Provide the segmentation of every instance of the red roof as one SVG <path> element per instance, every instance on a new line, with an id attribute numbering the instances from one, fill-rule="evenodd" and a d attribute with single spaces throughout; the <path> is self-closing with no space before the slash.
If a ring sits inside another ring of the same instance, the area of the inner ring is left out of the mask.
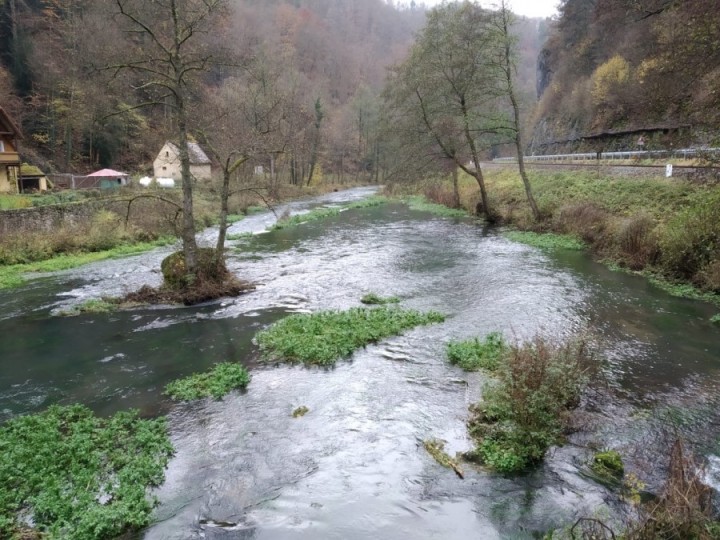
<path id="1" fill-rule="evenodd" d="M 86 176 L 90 177 L 123 177 L 128 176 L 128 174 L 110 169 L 103 169 L 98 171 Z"/>

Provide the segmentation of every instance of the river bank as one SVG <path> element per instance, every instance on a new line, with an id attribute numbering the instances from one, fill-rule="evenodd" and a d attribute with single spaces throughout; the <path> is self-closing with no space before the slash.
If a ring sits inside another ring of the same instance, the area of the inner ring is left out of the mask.
<path id="1" fill-rule="evenodd" d="M 493 210 L 503 222 L 523 231 L 569 235 L 585 243 L 595 257 L 614 269 L 642 274 L 671 294 L 720 303 L 720 186 L 693 183 L 686 180 L 659 178 L 613 177 L 587 171 L 530 171 L 531 184 L 542 216 L 540 221 L 533 221 L 517 171 L 504 168 L 490 168 L 486 173 L 486 184 Z M 430 201 L 452 206 L 454 197 L 450 178 L 407 185 L 389 185 L 385 190 L 391 194 L 422 194 Z M 479 200 L 476 181 L 466 175 L 461 175 L 459 185 L 461 207 L 473 213 Z"/>
<path id="2" fill-rule="evenodd" d="M 175 243 L 178 239 L 174 223 L 178 211 L 166 202 L 176 200 L 178 193 L 126 190 L 122 195 L 107 198 L 87 197 L 83 203 L 75 200 L 58 204 L 51 197 L 50 204 L 41 206 L 37 216 L 14 219 L 16 225 L 0 237 L 0 289 L 20 286 L 24 281 L 23 275 L 29 273 L 44 273 L 70 269 L 93 262 L 124 257 Z M 265 209 L 267 200 L 252 191 L 232 198 L 228 223 L 238 222 L 249 214 Z M 218 218 L 212 193 L 200 189 L 195 201 L 197 227 L 211 227 L 217 223 Z M 272 203 L 277 205 L 283 200 L 297 200 L 339 190 L 337 185 L 321 184 L 311 188 L 284 185 Z M 12 214 L 20 212 L 31 213 L 26 208 L 2 211 Z"/>
<path id="3" fill-rule="evenodd" d="M 719 340 L 707 319 L 713 312 L 706 304 L 670 297 L 637 277 L 609 271 L 579 251 L 547 252 L 516 243 L 472 219 L 439 217 L 395 203 L 344 209 L 347 203 L 372 194 L 367 188 L 288 205 L 290 214 L 301 214 L 319 206 L 343 209 L 326 217 L 268 231 L 277 219 L 269 212 L 254 214 L 233 225 L 228 264 L 232 272 L 259 284 L 254 293 L 190 308 L 157 307 L 65 318 L 51 315 L 84 299 L 112 295 L 161 278 L 153 270 L 165 253 L 162 249 L 125 259 L 99 262 L 0 293 L 5 310 L 0 317 L 0 412 L 5 419 L 41 410 L 52 404 L 84 403 L 103 417 L 128 408 L 139 408 L 143 416 L 166 415 L 175 455 L 169 463 L 165 481 L 154 493 L 160 501 L 151 526 L 137 536 L 146 540 L 192 538 L 343 539 L 443 537 L 450 539 L 536 538 L 581 516 L 607 510 L 614 495 L 587 474 L 595 447 L 609 447 L 622 453 L 626 469 L 651 482 L 656 475 L 658 442 L 650 437 L 663 410 L 692 419 L 683 426 L 690 435 L 716 436 Z M 422 442 L 440 440 L 450 456 L 473 448 L 467 433 L 468 405 L 477 402 L 488 377 L 481 372 L 467 373 L 446 361 L 446 344 L 500 331 L 509 340 L 525 341 L 538 333 L 562 338 L 593 327 L 602 347 L 602 368 L 611 400 L 591 400 L 590 427 L 573 435 L 572 443 L 552 449 L 541 466 L 524 475 L 504 476 L 471 466 L 463 467 L 464 480 L 434 461 Z M 257 333 L 292 314 L 357 308 L 368 293 L 399 301 L 400 308 L 443 312 L 447 320 L 369 345 L 329 369 L 278 364 L 263 360 Z M 253 379 L 246 391 L 229 393 L 223 400 L 176 404 L 161 394 L 169 382 L 224 362 L 237 362 L 246 367 Z M 212 242 L 214 232 L 209 228 L 199 240 Z M 641 440 L 641 455 L 631 453 Z M 304 406 L 305 416 L 292 416 Z"/>

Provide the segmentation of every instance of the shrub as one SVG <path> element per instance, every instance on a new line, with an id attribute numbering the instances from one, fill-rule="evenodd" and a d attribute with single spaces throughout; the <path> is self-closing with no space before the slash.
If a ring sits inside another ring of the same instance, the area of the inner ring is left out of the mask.
<path id="1" fill-rule="evenodd" d="M 244 365 L 233 363 L 220 363 L 208 372 L 189 376 L 172 382 L 166 385 L 164 393 L 175 400 L 189 401 L 209 397 L 219 399 L 227 394 L 232 390 L 245 388 L 250 383 L 250 376 Z"/>
<path id="2" fill-rule="evenodd" d="M 296 314 L 283 319 L 269 328 L 258 333 L 257 342 L 269 357 L 286 362 L 302 362 L 306 364 L 333 365 L 338 359 L 348 357 L 357 349 L 417 326 L 445 321 L 445 316 L 434 311 L 423 313 L 418 311 L 384 307 L 375 309 L 355 308 L 345 311 L 323 311 L 311 314 Z"/>
<path id="3" fill-rule="evenodd" d="M 618 246 L 620 259 L 632 270 L 640 270 L 654 263 L 659 253 L 657 238 L 654 232 L 656 226 L 654 220 L 645 214 L 641 214 L 629 218 L 621 219 L 616 228 L 615 241 Z"/>
<path id="4" fill-rule="evenodd" d="M 567 234 L 572 234 L 577 236 L 591 245 L 596 244 L 603 238 L 607 227 L 607 221 L 608 215 L 606 211 L 592 203 L 588 202 L 580 202 L 563 205 L 558 211 L 554 219 L 554 227 L 558 230 Z"/>
<path id="5" fill-rule="evenodd" d="M 720 257 L 720 191 L 710 194 L 700 202 L 682 211 L 669 221 L 662 231 L 660 237 L 660 244 L 662 252 L 661 263 L 671 276 L 686 279 L 692 279 L 701 271 Z"/>
<path id="6" fill-rule="evenodd" d="M 588 378 L 589 355 L 587 341 L 579 339 L 560 344 L 550 342 L 541 337 L 535 337 L 531 342 L 510 347 L 506 362 L 502 363 L 497 370 L 498 380 L 487 384 L 483 393 L 483 400 L 472 408 L 473 416 L 470 422 L 470 433 L 477 441 L 477 447 L 467 456 L 502 472 L 515 472 L 526 468 L 541 461 L 550 445 L 561 443 L 566 428 L 569 411 L 579 403 L 580 394 Z"/>
<path id="7" fill-rule="evenodd" d="M 172 452 L 164 420 L 140 420 L 135 412 L 122 412 L 106 419 L 97 418 L 88 408 L 76 405 L 68 407 L 53 406 L 43 413 L 14 418 L 0 428 L 0 537 L 10 538 L 29 522 L 43 537 L 88 540 L 115 538 L 126 530 L 141 528 L 148 525 L 154 501 L 147 498 L 147 488 L 162 483 L 166 464 Z"/>
<path id="8" fill-rule="evenodd" d="M 508 347 L 501 333 L 494 332 L 487 335 L 483 341 L 477 338 L 460 342 L 450 342 L 447 346 L 447 355 L 451 364 L 457 365 L 466 371 L 476 371 L 480 369 L 485 369 L 489 371 L 495 371 L 498 367 L 501 359 L 507 351 Z"/>

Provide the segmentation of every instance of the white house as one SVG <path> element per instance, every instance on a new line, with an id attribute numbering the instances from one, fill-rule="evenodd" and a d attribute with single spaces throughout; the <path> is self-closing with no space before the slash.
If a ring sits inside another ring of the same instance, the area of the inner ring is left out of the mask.
<path id="1" fill-rule="evenodd" d="M 154 161 L 154 177 L 171 178 L 179 182 L 181 179 L 181 169 L 179 153 L 179 149 L 174 143 L 167 141 Z M 211 180 L 211 161 L 199 145 L 196 143 L 188 142 L 188 151 L 190 159 L 190 171 L 193 177 L 197 180 Z"/>

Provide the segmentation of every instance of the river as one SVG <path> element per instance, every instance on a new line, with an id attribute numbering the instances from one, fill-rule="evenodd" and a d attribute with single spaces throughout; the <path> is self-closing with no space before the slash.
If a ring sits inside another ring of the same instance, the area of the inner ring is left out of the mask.
<path id="1" fill-rule="evenodd" d="M 256 233 L 233 243 L 229 266 L 239 276 L 257 283 L 257 290 L 241 297 L 189 308 L 142 308 L 102 315 L 52 316 L 78 302 L 160 283 L 159 264 L 170 248 L 37 278 L 19 289 L 0 292 L 0 419 L 43 409 L 50 404 L 81 402 L 104 414 L 135 407 L 145 415 L 167 414 L 176 453 L 159 490 L 156 523 L 136 537 L 151 540 L 188 539 L 459 539 L 528 538 L 608 506 L 608 491 L 587 476 L 588 445 L 618 448 L 641 473 L 653 444 L 638 445 L 652 430 L 659 412 L 675 411 L 683 430 L 702 441 L 701 447 L 714 465 L 719 424 L 716 399 L 720 374 L 720 332 L 708 321 L 716 310 L 707 304 L 671 297 L 639 277 L 613 272 L 579 252 L 548 253 L 506 240 L 500 232 L 472 221 L 441 218 L 393 204 L 343 211 L 338 216 L 260 235 L 276 218 L 266 211 L 234 224 L 230 233 Z M 539 333 L 559 337 L 590 330 L 602 348 L 603 396 L 591 400 L 589 427 L 571 438 L 572 443 L 551 451 L 544 465 L 526 475 L 507 477 L 466 465 L 464 481 L 437 464 L 423 449 L 422 440 L 433 437 L 445 440 L 450 453 L 470 449 L 465 427 L 468 406 L 479 399 L 485 376 L 465 373 L 445 362 L 445 343 L 501 330 L 509 339 L 523 340 Z M 252 340 L 255 332 L 289 313 L 354 307 L 366 292 L 401 296 L 403 307 L 438 310 L 449 316 L 445 323 L 417 329 L 365 349 L 331 369 L 263 364 Z M 247 390 L 219 400 L 174 405 L 160 394 L 168 381 L 209 367 L 219 361 L 239 361 L 250 367 L 253 379 Z M 334 206 L 371 195 L 373 188 L 358 188 L 287 205 L 294 214 L 318 206 Z M 292 410 L 305 405 L 309 414 L 293 419 Z M 718 486 L 717 469 L 710 468 L 708 480 Z M 212 241 L 212 230 L 202 240 Z"/>

